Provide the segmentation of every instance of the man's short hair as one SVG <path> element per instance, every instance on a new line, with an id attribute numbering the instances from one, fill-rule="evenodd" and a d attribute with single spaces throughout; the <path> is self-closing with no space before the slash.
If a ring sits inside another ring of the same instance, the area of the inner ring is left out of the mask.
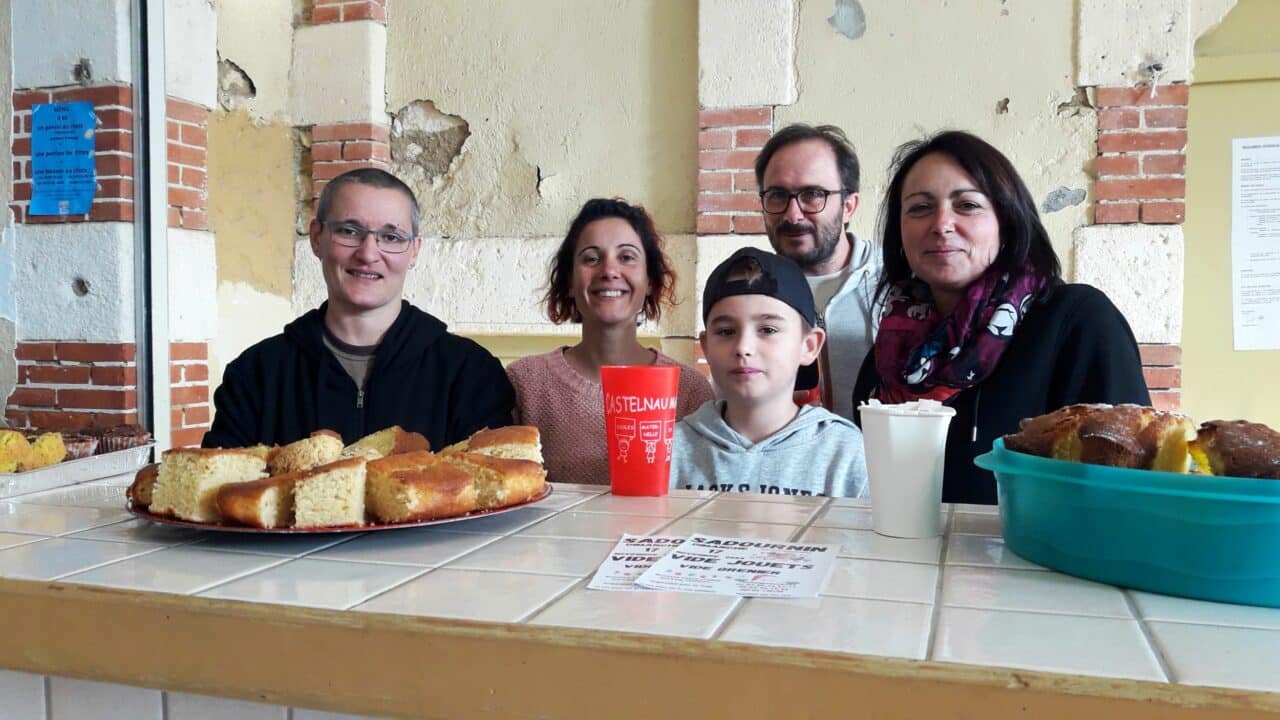
<path id="1" fill-rule="evenodd" d="M 369 167 L 347 171 L 331 180 L 324 186 L 316 205 L 316 220 L 322 223 L 328 220 L 337 191 L 345 185 L 357 184 L 380 188 L 397 190 L 406 196 L 410 203 L 412 231 L 415 238 L 419 235 L 420 210 L 415 194 L 409 186 L 397 177 L 382 169 Z"/>
<path id="2" fill-rule="evenodd" d="M 855 150 L 842 129 L 833 125 L 812 126 L 804 123 L 796 123 L 787 126 L 773 134 L 761 150 L 755 162 L 755 175 L 758 187 L 764 191 L 763 178 L 769 162 L 775 153 L 782 148 L 793 143 L 809 140 L 820 140 L 828 144 L 834 153 L 842 187 L 846 192 L 855 193 L 859 191 L 860 175 L 860 166 Z"/>

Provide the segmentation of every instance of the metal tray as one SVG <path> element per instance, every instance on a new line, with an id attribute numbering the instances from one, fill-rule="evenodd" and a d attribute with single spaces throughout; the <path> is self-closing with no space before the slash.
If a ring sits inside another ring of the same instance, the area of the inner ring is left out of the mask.
<path id="1" fill-rule="evenodd" d="M 42 468 L 16 473 L 0 473 L 0 498 L 11 497 L 123 474 L 133 473 L 149 462 L 153 443 L 63 462 Z"/>

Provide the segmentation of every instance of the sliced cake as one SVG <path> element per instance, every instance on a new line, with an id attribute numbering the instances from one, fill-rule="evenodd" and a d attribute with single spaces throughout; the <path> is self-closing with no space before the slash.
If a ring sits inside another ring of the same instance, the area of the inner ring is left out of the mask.
<path id="1" fill-rule="evenodd" d="M 492 429 L 484 429 L 475 433 L 467 441 L 448 447 L 445 452 L 469 452 L 504 458 L 526 460 L 541 464 L 543 461 L 539 430 L 536 426 L 519 425 Z"/>
<path id="2" fill-rule="evenodd" d="M 294 527 L 305 528 L 364 525 L 366 501 L 366 459 L 362 457 L 340 459 L 298 474 L 293 486 L 294 508 Z"/>
<path id="3" fill-rule="evenodd" d="M 427 439 L 420 433 L 406 431 L 397 425 L 376 432 L 361 438 L 344 449 L 342 455 L 350 457 L 361 456 L 370 459 L 375 459 L 401 453 L 430 450 L 430 445 Z"/>
<path id="4" fill-rule="evenodd" d="M 498 508 L 531 500 L 543 492 L 546 474 L 544 469 L 539 463 L 526 460 L 504 458 L 469 452 L 441 454 L 436 457 L 466 472 L 474 481 L 478 507 L 482 509 Z"/>
<path id="5" fill-rule="evenodd" d="M 157 514 L 171 515 L 194 522 L 215 522 L 220 518 L 215 503 L 217 489 L 227 484 L 256 480 L 265 474 L 265 463 L 262 458 L 243 450 L 221 449 L 178 448 L 164 453 L 152 493 L 150 511 Z"/>
<path id="6" fill-rule="evenodd" d="M 216 505 L 223 519 L 240 524 L 267 529 L 287 527 L 293 524 L 294 510 L 294 486 L 301 473 L 269 477 L 248 482 L 225 485 L 217 490 Z"/>
<path id="7" fill-rule="evenodd" d="M 440 456 L 424 451 L 392 455 L 369 463 L 367 478 L 367 502 L 370 513 L 379 522 L 403 522 L 454 516 L 477 509 L 476 487 L 472 477 L 463 469 L 440 460 Z"/>
<path id="8" fill-rule="evenodd" d="M 139 470 L 135 476 L 135 480 L 126 491 L 126 495 L 134 504 L 143 508 L 148 508 L 152 503 L 152 494 L 159 470 L 159 464 L 148 464 Z"/>
<path id="9" fill-rule="evenodd" d="M 269 455 L 268 467 L 272 476 L 288 474 L 307 470 L 336 461 L 341 457 L 344 443 L 338 434 L 328 430 L 319 430 L 309 437 L 286 445 Z"/>

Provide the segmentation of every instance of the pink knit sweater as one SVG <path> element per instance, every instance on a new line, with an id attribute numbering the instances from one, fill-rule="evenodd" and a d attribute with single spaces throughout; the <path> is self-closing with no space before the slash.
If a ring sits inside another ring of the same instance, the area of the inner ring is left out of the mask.
<path id="1" fill-rule="evenodd" d="M 552 481 L 591 484 L 609 484 L 602 387 L 600 383 L 583 377 L 567 363 L 563 347 L 548 353 L 522 358 L 507 366 L 507 372 L 516 393 L 517 422 L 538 426 L 540 432 L 548 478 Z M 670 357 L 655 351 L 655 364 L 680 366 L 677 419 L 682 418 L 714 397 L 710 384 L 697 370 L 682 364 Z"/>

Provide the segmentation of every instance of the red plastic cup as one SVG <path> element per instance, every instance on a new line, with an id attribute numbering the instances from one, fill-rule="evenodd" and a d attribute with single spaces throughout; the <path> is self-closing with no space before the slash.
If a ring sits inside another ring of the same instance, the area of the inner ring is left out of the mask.
<path id="1" fill-rule="evenodd" d="M 670 465 L 677 404 L 679 368 L 675 366 L 606 366 L 601 368 L 611 488 L 615 495 L 642 496 L 661 496 L 669 493 Z"/>

